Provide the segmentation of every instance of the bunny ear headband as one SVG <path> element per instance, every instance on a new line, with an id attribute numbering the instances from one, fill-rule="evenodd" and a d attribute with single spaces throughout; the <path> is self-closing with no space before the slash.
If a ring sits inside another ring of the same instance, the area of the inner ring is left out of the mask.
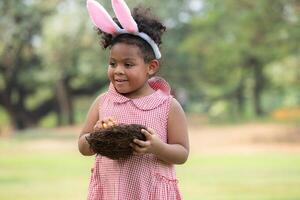
<path id="1" fill-rule="evenodd" d="M 147 42 L 152 48 L 155 55 L 156 59 L 161 59 L 161 54 L 157 45 L 151 38 L 150 36 L 143 32 L 139 32 L 137 24 L 133 18 L 131 14 L 130 10 L 124 0 L 112 0 L 112 6 L 117 18 L 124 29 L 122 29 L 114 22 L 112 18 L 104 8 L 97 1 L 93 0 L 87 0 L 87 8 L 91 19 L 95 26 L 104 32 L 113 35 L 126 34 L 132 34 L 138 36 Z"/>

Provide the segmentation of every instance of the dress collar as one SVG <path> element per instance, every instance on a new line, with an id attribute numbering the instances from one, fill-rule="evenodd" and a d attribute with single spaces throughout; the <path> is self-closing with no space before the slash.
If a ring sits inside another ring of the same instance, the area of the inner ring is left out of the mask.
<path id="1" fill-rule="evenodd" d="M 156 108 L 163 103 L 169 98 L 170 94 L 170 87 L 168 83 L 163 79 L 160 77 L 154 77 L 150 79 L 149 78 L 148 82 L 151 88 L 152 87 L 155 91 L 155 92 L 147 96 L 132 99 L 124 96 L 117 92 L 111 82 L 110 84 L 108 92 L 108 93 L 111 98 L 112 101 L 117 104 L 122 104 L 131 101 L 134 105 L 136 107 L 141 110 L 151 110 Z"/>

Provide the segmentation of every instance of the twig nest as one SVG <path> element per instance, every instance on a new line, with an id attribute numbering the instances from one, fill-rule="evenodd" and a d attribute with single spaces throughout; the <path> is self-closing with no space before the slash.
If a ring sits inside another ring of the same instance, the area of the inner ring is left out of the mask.
<path id="1" fill-rule="evenodd" d="M 96 131 L 86 137 L 91 149 L 96 153 L 110 158 L 115 160 L 123 158 L 127 158 L 133 154 L 133 150 L 130 144 L 135 139 L 137 139 L 145 141 L 146 139 L 145 135 L 140 131 L 147 128 L 143 126 L 138 124 L 119 124 L 107 128 L 103 128 Z"/>

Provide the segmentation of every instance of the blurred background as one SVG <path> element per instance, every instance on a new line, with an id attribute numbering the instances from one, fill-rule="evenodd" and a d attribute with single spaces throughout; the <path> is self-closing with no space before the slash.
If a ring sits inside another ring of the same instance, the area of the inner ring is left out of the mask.
<path id="1" fill-rule="evenodd" d="M 151 7 L 154 13 L 160 17 L 167 27 L 162 46 L 162 60 L 160 73 L 171 85 L 174 95 L 181 103 L 187 114 L 189 125 L 191 145 L 191 156 L 187 163 L 177 167 L 179 184 L 185 199 L 218 199 L 222 200 L 267 199 L 290 200 L 300 199 L 300 109 L 300 0 L 239 0 L 178 0 L 166 1 L 126 0 L 131 8 L 139 4 Z M 108 53 L 99 46 L 99 37 L 88 16 L 84 0 L 1 0 L 0 5 L 0 199 L 28 200 L 41 199 L 85 199 L 89 180 L 90 171 L 94 158 L 81 156 L 77 149 L 77 138 L 89 107 L 97 95 L 106 89 L 108 85 L 106 74 Z M 98 0 L 113 15 L 110 0 Z"/>

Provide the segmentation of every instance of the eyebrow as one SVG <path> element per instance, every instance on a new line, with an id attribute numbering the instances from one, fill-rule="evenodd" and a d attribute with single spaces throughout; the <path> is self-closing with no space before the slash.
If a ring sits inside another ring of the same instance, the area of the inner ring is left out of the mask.
<path id="1" fill-rule="evenodd" d="M 136 61 L 136 59 L 134 58 L 125 58 L 123 59 L 120 60 L 124 62 L 127 61 Z M 110 57 L 110 60 L 118 60 L 112 57 Z"/>

